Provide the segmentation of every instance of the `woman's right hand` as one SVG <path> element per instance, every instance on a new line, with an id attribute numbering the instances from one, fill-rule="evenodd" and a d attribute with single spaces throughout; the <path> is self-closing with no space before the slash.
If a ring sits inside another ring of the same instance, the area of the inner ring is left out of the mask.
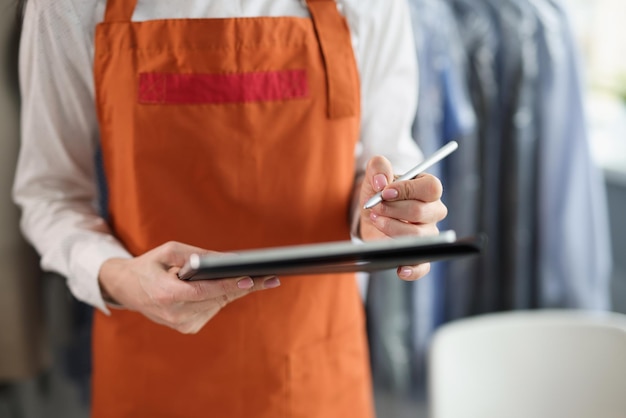
<path id="1" fill-rule="evenodd" d="M 106 296 L 127 309 L 139 312 L 156 323 L 162 324 L 186 334 L 196 333 L 227 304 L 255 291 L 274 288 L 280 285 L 279 278 L 272 276 L 255 278 L 245 277 L 217 280 L 183 281 L 178 278 L 177 273 L 192 254 L 206 254 L 210 251 L 176 242 L 168 242 L 140 256 L 130 259 L 113 258 L 106 261 L 100 269 L 99 280 L 103 292 Z"/>

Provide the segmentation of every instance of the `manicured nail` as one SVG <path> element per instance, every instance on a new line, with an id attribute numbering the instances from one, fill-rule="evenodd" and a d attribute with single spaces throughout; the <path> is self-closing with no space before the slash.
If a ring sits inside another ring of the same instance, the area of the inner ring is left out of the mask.
<path id="1" fill-rule="evenodd" d="M 383 191 L 382 194 L 383 199 L 388 200 L 392 200 L 398 198 L 399 194 L 399 192 L 395 189 L 387 189 Z"/>
<path id="2" fill-rule="evenodd" d="M 374 222 L 378 219 L 378 215 L 373 212 L 370 212 L 370 219 L 373 223 Z"/>
<path id="3" fill-rule="evenodd" d="M 386 176 L 382 174 L 378 174 L 374 176 L 374 185 L 377 192 L 379 192 L 384 189 L 387 185 L 388 184 Z"/>
<path id="4" fill-rule="evenodd" d="M 254 283 L 252 279 L 248 277 L 240 280 L 237 283 L 237 287 L 240 289 L 246 290 L 252 288 L 254 285 Z"/>
<path id="5" fill-rule="evenodd" d="M 280 281 L 278 277 L 272 277 L 272 278 L 265 280 L 263 283 L 264 288 L 267 289 L 275 288 L 281 285 Z"/>
<path id="6" fill-rule="evenodd" d="M 412 274 L 412 269 L 408 267 L 402 267 L 401 270 L 400 268 L 399 277 L 404 279 L 409 278 Z"/>

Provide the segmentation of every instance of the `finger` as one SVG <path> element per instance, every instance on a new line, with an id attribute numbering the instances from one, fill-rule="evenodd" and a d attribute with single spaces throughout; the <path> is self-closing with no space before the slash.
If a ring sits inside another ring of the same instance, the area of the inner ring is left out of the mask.
<path id="1" fill-rule="evenodd" d="M 239 281 L 239 285 L 242 282 L 246 282 L 246 288 L 241 292 L 231 292 L 225 293 L 214 299 L 204 300 L 190 303 L 190 306 L 197 312 L 201 312 L 208 309 L 217 303 L 222 308 L 228 304 L 252 292 L 257 291 L 271 289 L 280 286 L 280 279 L 276 276 L 271 276 L 266 276 L 253 278 L 246 278 Z M 248 282 L 252 283 L 248 288 Z"/>
<path id="2" fill-rule="evenodd" d="M 429 174 L 423 174 L 414 179 L 395 182 L 386 187 L 382 193 L 383 200 L 388 201 L 417 200 L 424 202 L 434 202 L 441 198 L 443 191 L 442 185 L 439 179 Z"/>
<path id="3" fill-rule="evenodd" d="M 195 333 L 218 312 L 227 305 L 240 298 L 255 291 L 274 288 L 280 286 L 280 280 L 275 276 L 265 276 L 249 280 L 254 281 L 254 286 L 249 289 L 249 292 L 235 293 L 226 293 L 217 298 L 195 302 L 190 302 L 181 307 L 177 317 L 178 321 L 176 328 L 180 331 L 186 333 Z"/>
<path id="4" fill-rule="evenodd" d="M 378 215 L 372 211 L 370 214 L 370 220 L 378 230 L 388 237 L 395 237 L 412 235 L 419 236 L 437 235 L 439 231 L 437 227 L 434 223 L 422 224 L 415 224 L 388 217 Z"/>
<path id="5" fill-rule="evenodd" d="M 418 224 L 437 223 L 446 217 L 447 213 L 447 207 L 439 200 L 433 202 L 427 203 L 415 200 L 403 200 L 405 201 L 388 202 L 384 202 L 372 208 L 372 212 L 376 215 L 400 220 L 412 223 Z"/>
<path id="6" fill-rule="evenodd" d="M 176 300 L 180 302 L 197 302 L 218 299 L 228 303 L 238 298 L 255 291 L 259 290 L 270 289 L 280 286 L 280 280 L 274 276 L 264 276 L 256 278 L 242 277 L 229 279 L 186 281 L 182 281 L 178 279 L 179 285 L 175 290 L 177 293 Z"/>
<path id="7" fill-rule="evenodd" d="M 411 266 L 402 266 L 398 267 L 397 272 L 399 278 L 406 281 L 412 281 L 417 280 L 425 276 L 430 270 L 430 263 L 424 263 L 419 265 Z"/>

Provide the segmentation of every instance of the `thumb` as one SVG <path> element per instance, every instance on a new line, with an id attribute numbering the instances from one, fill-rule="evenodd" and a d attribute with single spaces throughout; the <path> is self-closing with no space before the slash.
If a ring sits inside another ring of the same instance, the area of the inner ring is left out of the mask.
<path id="1" fill-rule="evenodd" d="M 363 191 L 365 195 L 364 197 L 368 198 L 384 189 L 389 184 L 393 181 L 394 177 L 392 165 L 388 159 L 382 156 L 374 156 L 368 163 L 366 170 L 364 181 L 364 187 Z"/>
<path id="2" fill-rule="evenodd" d="M 205 254 L 211 252 L 205 249 L 177 242 L 173 242 L 168 242 L 160 246 L 153 250 L 155 252 L 156 260 L 164 267 L 169 270 L 173 267 L 182 267 L 187 261 L 192 254 Z"/>

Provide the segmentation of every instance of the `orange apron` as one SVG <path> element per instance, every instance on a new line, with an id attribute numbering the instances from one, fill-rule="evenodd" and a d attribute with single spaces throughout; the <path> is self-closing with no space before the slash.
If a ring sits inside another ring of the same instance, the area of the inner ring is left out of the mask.
<path id="1" fill-rule="evenodd" d="M 132 254 L 138 255 L 171 239 L 218 251 L 349 239 L 348 214 L 354 174 L 354 152 L 359 132 L 359 82 L 347 24 L 332 0 L 308 0 L 311 18 L 180 19 L 130 22 L 137 0 L 108 0 L 105 21 L 97 27 L 95 42 L 95 81 L 102 150 L 109 195 L 110 227 Z M 315 277 L 282 277 L 280 288 L 253 294 L 228 305 L 196 335 L 183 335 L 129 311 L 114 311 L 110 317 L 96 312 L 93 341 L 93 418 L 129 417 L 370 417 L 373 413 L 362 304 L 352 274 Z"/>

